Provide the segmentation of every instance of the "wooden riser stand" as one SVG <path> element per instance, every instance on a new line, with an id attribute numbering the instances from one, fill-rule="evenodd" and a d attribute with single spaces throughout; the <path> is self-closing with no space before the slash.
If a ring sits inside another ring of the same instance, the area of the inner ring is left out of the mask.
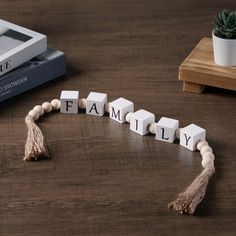
<path id="1" fill-rule="evenodd" d="M 180 66 L 179 69 L 179 80 L 183 80 L 183 90 L 185 91 L 197 93 L 202 93 L 206 85 L 207 86 L 211 86 L 221 88 L 228 89 L 236 91 L 236 67 L 226 67 L 220 66 L 215 64 L 213 57 L 213 53 L 212 38 L 203 38 L 197 45 L 190 54 Z"/>

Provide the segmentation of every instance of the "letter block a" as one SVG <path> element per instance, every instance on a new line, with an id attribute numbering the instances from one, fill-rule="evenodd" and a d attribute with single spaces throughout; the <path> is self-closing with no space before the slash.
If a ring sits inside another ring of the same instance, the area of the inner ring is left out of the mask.
<path id="1" fill-rule="evenodd" d="M 105 105 L 107 102 L 107 94 L 94 92 L 90 92 L 90 93 L 87 98 L 86 113 L 86 114 L 99 116 L 103 116 L 105 111 Z"/>
<path id="2" fill-rule="evenodd" d="M 110 103 L 109 112 L 109 114 L 110 118 L 120 123 L 124 123 L 126 122 L 125 117 L 128 112 L 133 112 L 134 110 L 134 106 L 133 102 L 130 101 L 121 97 L 122 98 L 119 98 Z"/>
<path id="3" fill-rule="evenodd" d="M 145 135 L 149 132 L 148 127 L 151 123 L 155 122 L 155 116 L 154 114 L 142 109 L 141 109 L 132 114 L 132 115 L 130 119 L 130 130 L 131 130 L 141 135 Z"/>
<path id="4" fill-rule="evenodd" d="M 164 141 L 166 142 L 173 143 L 176 137 L 175 136 L 176 129 L 180 128 L 179 127 L 179 121 L 177 120 L 165 117 L 163 117 L 158 121 L 157 125 L 156 136 L 156 140 Z"/>
<path id="5" fill-rule="evenodd" d="M 180 145 L 181 145 L 186 148 L 192 151 L 195 151 L 197 148 L 197 143 L 201 140 L 205 140 L 206 134 L 206 130 L 194 124 L 191 124 L 181 129 L 180 130 Z"/>
<path id="6" fill-rule="evenodd" d="M 63 113 L 78 113 L 79 94 L 79 91 L 69 91 L 63 90 L 60 97 L 61 105 L 60 111 Z"/>

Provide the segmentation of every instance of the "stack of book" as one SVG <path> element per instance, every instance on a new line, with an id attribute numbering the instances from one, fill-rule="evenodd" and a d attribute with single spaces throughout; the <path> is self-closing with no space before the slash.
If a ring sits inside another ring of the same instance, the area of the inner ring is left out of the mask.
<path id="1" fill-rule="evenodd" d="M 59 77 L 65 74 L 66 68 L 65 56 L 63 52 L 54 49 L 47 46 L 47 37 L 44 35 L 17 25 L 1 20 L 0 21 L 0 102 L 31 89 L 42 84 Z"/>

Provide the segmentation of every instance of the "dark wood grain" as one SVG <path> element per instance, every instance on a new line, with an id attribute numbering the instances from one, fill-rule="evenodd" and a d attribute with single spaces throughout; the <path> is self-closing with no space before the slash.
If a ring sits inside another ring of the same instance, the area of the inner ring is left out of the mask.
<path id="1" fill-rule="evenodd" d="M 50 45 L 66 52 L 68 64 L 67 76 L 5 102 L 1 104 L 0 117 L 0 236 L 54 235 L 58 236 L 87 235 L 128 235 L 196 235 L 236 235 L 236 163 L 235 159 L 236 147 L 236 107 L 235 92 L 210 88 L 203 94 L 199 95 L 182 92 L 182 83 L 177 79 L 179 65 L 202 37 L 211 35 L 212 19 L 217 12 L 224 8 L 235 9 L 235 1 L 205 1 L 127 0 L 98 0 L 81 1 L 77 0 L 37 1 L 11 1 L 1 0 L 0 5 L 0 14 L 2 18 L 47 34 Z M 206 198 L 199 207 L 196 216 L 183 216 L 167 209 L 167 203 L 175 198 L 177 193 L 183 190 L 201 170 L 199 153 L 191 152 L 179 146 L 155 141 L 152 135 L 142 137 L 130 132 L 127 124 L 121 125 L 105 117 L 86 116 L 83 112 L 78 115 L 55 114 L 42 118 L 39 123 L 48 138 L 52 157 L 50 161 L 34 162 L 22 162 L 26 133 L 24 117 L 33 106 L 59 96 L 62 89 L 78 89 L 84 98 L 90 90 L 108 93 L 109 101 L 122 96 L 135 102 L 136 109 L 143 108 L 156 114 L 156 119 L 165 116 L 179 119 L 181 127 L 191 123 L 195 123 L 207 129 L 207 137 L 216 154 L 216 173 L 210 183 Z"/>

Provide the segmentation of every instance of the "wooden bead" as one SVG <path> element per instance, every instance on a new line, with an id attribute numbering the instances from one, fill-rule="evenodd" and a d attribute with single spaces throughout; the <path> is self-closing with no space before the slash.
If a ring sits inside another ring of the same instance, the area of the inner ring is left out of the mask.
<path id="1" fill-rule="evenodd" d="M 151 123 L 148 128 L 150 133 L 155 134 L 156 134 L 157 127 L 157 123 L 153 122 L 155 123 Z"/>
<path id="2" fill-rule="evenodd" d="M 61 101 L 58 99 L 54 99 L 51 101 L 52 109 L 55 110 L 59 110 L 61 106 Z"/>
<path id="3" fill-rule="evenodd" d="M 108 114 L 109 113 L 110 107 L 110 103 L 106 103 L 105 106 L 105 110 Z"/>
<path id="4" fill-rule="evenodd" d="M 32 109 L 38 112 L 40 117 L 41 116 L 44 114 L 44 110 L 42 106 L 41 105 L 37 105 Z"/>
<path id="5" fill-rule="evenodd" d="M 181 128 L 177 128 L 175 134 L 176 138 L 180 139 L 180 132 Z"/>
<path id="6" fill-rule="evenodd" d="M 28 114 L 33 120 L 37 120 L 39 117 L 40 116 L 38 111 L 34 110 L 31 110 Z"/>
<path id="7" fill-rule="evenodd" d="M 82 109 L 86 109 L 87 101 L 87 99 L 86 98 L 83 98 L 79 99 L 79 108 Z"/>
<path id="8" fill-rule="evenodd" d="M 125 119 L 128 123 L 130 123 L 130 119 L 133 114 L 133 112 L 130 112 L 126 114 Z"/>
<path id="9" fill-rule="evenodd" d="M 211 152 L 207 152 L 203 154 L 205 155 L 202 156 L 202 159 L 209 158 L 211 158 L 214 162 L 215 158 L 215 157 L 213 153 Z"/>
<path id="10" fill-rule="evenodd" d="M 210 165 L 214 165 L 214 160 L 212 158 L 208 157 L 207 157 L 202 160 L 202 164 L 203 168 L 205 168 Z"/>
<path id="11" fill-rule="evenodd" d="M 212 152 L 212 148 L 209 146 L 204 146 L 202 147 L 200 152 L 202 156 L 206 153 L 208 152 Z"/>
<path id="12" fill-rule="evenodd" d="M 197 150 L 201 151 L 202 147 L 205 146 L 209 146 L 208 142 L 204 140 L 200 141 L 199 141 L 197 145 Z"/>
<path id="13" fill-rule="evenodd" d="M 47 102 L 44 102 L 42 105 L 43 108 L 46 113 L 47 113 L 51 112 L 52 108 L 52 107 L 51 103 Z"/>

